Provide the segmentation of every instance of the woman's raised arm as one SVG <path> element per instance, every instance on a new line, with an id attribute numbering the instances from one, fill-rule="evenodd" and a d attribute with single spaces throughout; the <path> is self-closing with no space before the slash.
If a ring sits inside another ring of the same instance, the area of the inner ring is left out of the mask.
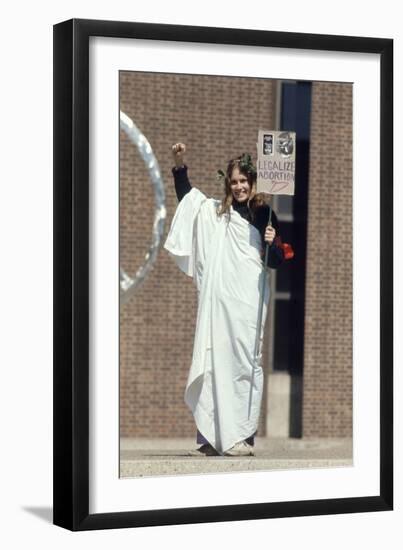
<path id="1" fill-rule="evenodd" d="M 187 173 L 187 167 L 184 163 L 184 155 L 186 151 L 186 146 L 182 143 L 177 143 L 172 146 L 172 152 L 173 158 L 175 165 L 172 170 L 172 172 L 174 177 L 175 189 L 179 203 L 185 195 L 192 189 Z"/>

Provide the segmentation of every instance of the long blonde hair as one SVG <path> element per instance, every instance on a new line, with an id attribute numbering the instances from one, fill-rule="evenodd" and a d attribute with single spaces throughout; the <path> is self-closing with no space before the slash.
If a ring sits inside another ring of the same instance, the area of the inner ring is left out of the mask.
<path id="1" fill-rule="evenodd" d="M 248 206 L 250 202 L 256 193 L 256 172 L 248 169 L 242 165 L 240 161 L 244 158 L 245 154 L 230 160 L 228 163 L 225 175 L 224 193 L 225 193 L 217 212 L 219 216 L 226 214 L 230 218 L 230 211 L 233 200 L 233 196 L 231 188 L 231 181 L 232 173 L 235 168 L 238 168 L 240 173 L 241 173 L 246 177 L 251 188 L 250 195 L 247 202 Z"/>

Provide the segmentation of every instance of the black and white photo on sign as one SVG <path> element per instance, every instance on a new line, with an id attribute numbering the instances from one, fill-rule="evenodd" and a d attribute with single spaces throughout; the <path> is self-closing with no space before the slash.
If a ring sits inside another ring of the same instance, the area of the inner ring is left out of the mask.
<path id="1" fill-rule="evenodd" d="M 273 135 L 271 134 L 264 134 L 263 139 L 263 154 L 266 155 L 272 155 L 273 153 Z"/>

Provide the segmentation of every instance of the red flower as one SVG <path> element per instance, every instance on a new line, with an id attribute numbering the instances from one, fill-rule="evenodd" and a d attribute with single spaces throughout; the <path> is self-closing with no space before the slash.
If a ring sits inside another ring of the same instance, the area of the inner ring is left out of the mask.
<path id="1" fill-rule="evenodd" d="M 294 256 L 294 252 L 292 247 L 291 244 L 287 243 L 282 243 L 282 247 L 284 255 L 284 259 L 287 260 L 292 259 Z"/>
<path id="2" fill-rule="evenodd" d="M 283 250 L 284 258 L 284 260 L 289 260 L 293 258 L 294 256 L 294 252 L 292 247 L 291 244 L 282 242 L 281 237 L 276 237 L 274 241 L 275 245 L 277 246 Z"/>

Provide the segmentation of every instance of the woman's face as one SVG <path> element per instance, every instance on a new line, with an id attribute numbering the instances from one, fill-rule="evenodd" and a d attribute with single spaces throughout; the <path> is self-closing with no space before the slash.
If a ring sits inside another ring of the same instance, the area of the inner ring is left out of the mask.
<path id="1" fill-rule="evenodd" d="M 250 196 L 251 192 L 251 187 L 246 176 L 240 172 L 238 168 L 234 168 L 231 175 L 230 184 L 231 191 L 234 199 L 239 202 L 244 202 L 248 200 Z"/>

